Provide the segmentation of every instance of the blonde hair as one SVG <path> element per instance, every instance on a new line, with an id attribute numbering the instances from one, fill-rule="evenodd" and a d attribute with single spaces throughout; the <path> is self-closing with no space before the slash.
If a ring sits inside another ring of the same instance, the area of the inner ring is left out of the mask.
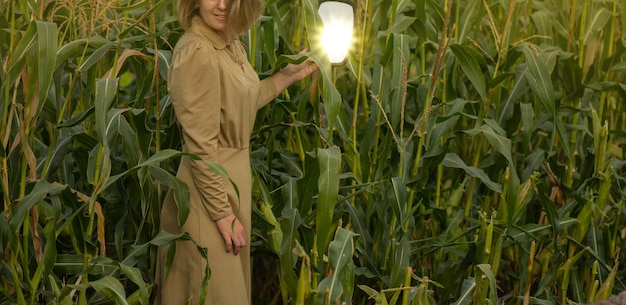
<path id="1" fill-rule="evenodd" d="M 228 7 L 228 20 L 226 32 L 229 35 L 239 35 L 245 33 L 256 21 L 262 12 L 263 6 L 263 0 L 226 0 L 229 2 Z M 198 2 L 203 0 L 178 0 L 178 15 L 179 21 L 183 29 L 186 30 L 190 27 L 192 18 L 199 15 L 197 5 Z"/>

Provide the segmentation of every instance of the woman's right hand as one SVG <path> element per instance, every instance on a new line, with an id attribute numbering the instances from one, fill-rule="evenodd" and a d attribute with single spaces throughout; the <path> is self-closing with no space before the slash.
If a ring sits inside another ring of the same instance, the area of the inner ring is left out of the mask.
<path id="1" fill-rule="evenodd" d="M 229 252 L 233 251 L 233 255 L 237 255 L 242 248 L 246 246 L 247 242 L 247 235 L 244 227 L 240 221 L 236 218 L 234 214 L 230 214 L 230 215 L 224 218 L 217 220 L 216 223 L 217 227 L 221 234 L 224 240 L 225 244 L 226 251 Z"/>

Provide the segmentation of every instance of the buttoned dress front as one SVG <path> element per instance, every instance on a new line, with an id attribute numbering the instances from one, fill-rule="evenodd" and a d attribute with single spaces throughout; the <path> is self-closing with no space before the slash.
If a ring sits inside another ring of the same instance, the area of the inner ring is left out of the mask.
<path id="1" fill-rule="evenodd" d="M 257 109 L 270 102 L 279 93 L 271 79 L 260 80 L 248 61 L 243 45 L 237 40 L 227 41 L 210 27 L 199 17 L 194 17 L 190 27 L 177 44 L 174 50 L 168 86 L 177 121 L 182 131 L 183 150 L 223 166 L 239 190 L 239 197 L 228 179 L 213 172 L 202 162 L 183 157 L 176 176 L 188 185 L 190 192 L 190 212 L 187 221 L 179 228 L 177 220 L 178 208 L 171 191 L 166 195 L 161 212 L 161 230 L 176 234 L 186 232 L 202 246 L 208 248 L 208 257 L 211 273 L 206 304 L 217 305 L 251 305 L 250 250 L 249 246 L 251 227 L 251 176 L 249 143 Z M 157 258 L 155 305 L 183 305 L 190 301 L 197 305 L 206 264 L 192 242 L 179 241 L 176 245 L 176 253 L 168 274 L 164 276 L 168 247 L 160 247 Z M 225 244 L 214 222 L 231 214 L 235 214 L 244 226 L 248 235 L 248 245 L 237 255 L 225 252 Z"/>

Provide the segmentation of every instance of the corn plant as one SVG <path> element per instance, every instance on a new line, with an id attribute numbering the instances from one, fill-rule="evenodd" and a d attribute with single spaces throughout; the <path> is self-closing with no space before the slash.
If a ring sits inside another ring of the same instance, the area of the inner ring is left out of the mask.
<path id="1" fill-rule="evenodd" d="M 339 145 L 341 152 L 341 184 L 334 210 L 335 221 L 356 233 L 354 277 L 345 281 L 358 284 L 348 302 L 363 304 L 372 297 L 377 304 L 580 303 L 602 300 L 625 286 L 619 274 L 624 233 L 618 224 L 623 221 L 624 110 L 620 92 L 622 7 L 619 2 L 563 1 L 364 1 L 356 1 L 356 45 L 346 66 L 332 69 L 332 81 L 341 94 L 341 111 L 333 118 L 325 103 L 334 103 L 323 92 L 329 84 L 317 78 L 310 86 L 321 90 L 292 89 L 279 101 L 259 116 L 255 152 L 261 217 L 269 233 L 261 236 L 275 257 L 283 304 L 302 299 L 298 274 L 307 276 L 306 297 L 324 292 L 316 286 L 331 270 L 314 263 L 320 212 L 314 187 L 320 169 L 314 166 L 319 145 Z M 284 36 L 269 45 L 253 45 L 256 62 L 274 62 L 274 50 L 284 45 L 292 52 L 307 46 L 305 35 L 315 35 L 301 15 L 316 3 L 269 1 L 267 10 L 270 18 L 264 19 L 256 38 L 273 29 Z M 290 253 L 294 243 L 299 243 L 308 255 Z"/>
<path id="2" fill-rule="evenodd" d="M 170 160 L 182 154 L 162 147 L 174 147 L 177 139 L 166 92 L 164 78 L 171 51 L 170 39 L 180 34 L 173 25 L 172 4 L 166 1 L 135 3 L 131 1 L 38 1 L 4 1 L 0 7 L 2 11 L 2 101 L 1 149 L 3 210 L 0 222 L 2 227 L 0 254 L 3 258 L 0 297 L 2 303 L 33 304 L 38 303 L 83 304 L 114 300 L 118 303 L 148 303 L 151 287 L 155 246 L 167 244 L 177 240 L 190 240 L 189 235 L 157 235 L 160 195 L 170 186 L 183 201 L 188 196 L 186 187 L 172 176 Z"/>

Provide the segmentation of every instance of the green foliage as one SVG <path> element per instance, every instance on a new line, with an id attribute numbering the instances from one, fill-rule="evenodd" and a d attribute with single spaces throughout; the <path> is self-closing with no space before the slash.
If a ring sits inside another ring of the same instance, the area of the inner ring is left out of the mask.
<path id="1" fill-rule="evenodd" d="M 293 85 L 257 115 L 251 150 L 254 177 L 253 210 L 254 297 L 259 304 L 514 304 L 593 303 L 625 288 L 626 155 L 625 65 L 626 8 L 621 1 L 547 1 L 356 0 L 355 45 L 345 66 L 331 68 L 316 42 L 321 22 L 315 11 L 319 1 L 267 0 L 263 16 L 244 38 L 251 62 L 262 78 L 289 63 L 311 58 L 320 66 L 316 76 Z M 175 1 L 159 0 L 133 1 L 19 1 L 0 2 L 0 115 L 0 160 L 3 207 L 0 214 L 0 303 L 109 304 L 148 304 L 153 289 L 156 246 L 193 241 L 188 234 L 172 235 L 158 231 L 161 198 L 171 188 L 179 205 L 179 222 L 184 222 L 189 212 L 187 187 L 174 177 L 181 153 L 179 136 L 167 90 L 167 72 L 173 46 L 183 32 L 176 22 Z M 220 166 L 207 162 L 208 167 L 227 175 Z"/>

